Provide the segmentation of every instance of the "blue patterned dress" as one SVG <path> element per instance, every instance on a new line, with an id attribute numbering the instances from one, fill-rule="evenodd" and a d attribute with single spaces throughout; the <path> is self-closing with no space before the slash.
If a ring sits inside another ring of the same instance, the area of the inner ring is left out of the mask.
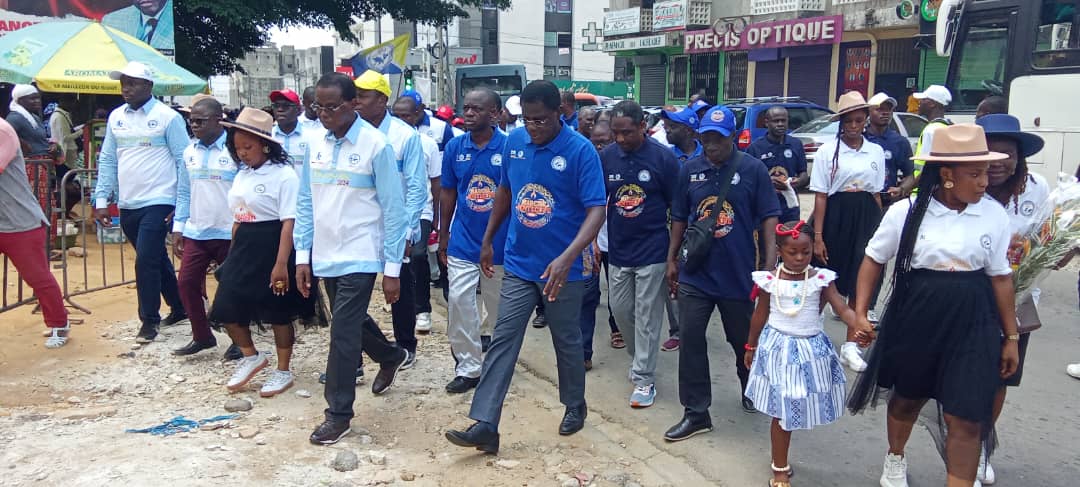
<path id="1" fill-rule="evenodd" d="M 836 277 L 835 273 L 826 269 L 813 270 L 806 281 L 779 280 L 772 272 L 753 272 L 753 279 L 756 285 L 770 295 L 770 317 L 759 338 L 745 394 L 761 412 L 780 420 L 781 427 L 787 431 L 806 429 L 834 422 L 843 414 L 846 378 L 832 343 L 823 331 L 823 319 L 820 312 L 821 293 Z M 787 316 L 780 308 L 790 311 L 800 309 L 795 316 Z"/>

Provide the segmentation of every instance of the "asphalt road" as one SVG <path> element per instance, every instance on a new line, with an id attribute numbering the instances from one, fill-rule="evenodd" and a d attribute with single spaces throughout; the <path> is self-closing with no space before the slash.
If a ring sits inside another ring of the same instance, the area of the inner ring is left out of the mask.
<path id="1" fill-rule="evenodd" d="M 662 434 L 682 417 L 677 391 L 677 352 L 661 352 L 657 374 L 658 397 L 654 407 L 634 411 L 627 403 L 633 386 L 626 380 L 630 360 L 626 350 L 613 350 L 608 344 L 606 290 L 597 313 L 594 368 L 587 376 L 587 398 L 590 410 L 587 427 L 603 427 L 604 422 L 616 422 L 641 436 L 626 443 L 628 449 L 642 447 L 641 441 L 681 459 L 696 470 L 686 478 L 707 478 L 715 485 L 744 487 L 766 484 L 769 475 L 769 417 L 759 414 L 746 414 L 740 407 L 733 353 L 724 338 L 718 315 L 714 314 L 708 333 L 713 389 L 713 432 L 674 444 L 664 442 Z M 1062 271 L 1052 274 L 1044 284 L 1040 312 L 1045 326 L 1032 335 L 1022 387 L 1011 389 L 999 424 L 1000 448 L 992 460 L 1000 486 L 1072 486 L 1080 476 L 1080 409 L 1075 401 L 1080 397 L 1080 381 L 1064 374 L 1065 364 L 1080 361 L 1080 333 L 1076 274 Z M 836 423 L 807 432 L 794 433 L 790 458 L 798 486 L 876 486 L 887 449 L 884 406 L 859 416 L 845 416 Z M 910 485 L 916 487 L 944 485 L 944 466 L 925 428 L 917 426 L 907 449 Z M 550 337 L 547 329 L 529 329 L 519 363 L 535 375 L 555 384 L 556 370 Z M 836 344 L 843 340 L 844 325 L 838 321 L 826 320 L 827 332 Z M 848 371 L 849 385 L 855 377 Z"/>

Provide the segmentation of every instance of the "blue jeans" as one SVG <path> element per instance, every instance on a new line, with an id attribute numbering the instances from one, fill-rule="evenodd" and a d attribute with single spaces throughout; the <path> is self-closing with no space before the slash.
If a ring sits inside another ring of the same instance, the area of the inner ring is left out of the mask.
<path id="1" fill-rule="evenodd" d="M 173 205 L 154 205 L 142 208 L 129 210 L 121 209 L 120 223 L 122 231 L 136 251 L 135 269 L 139 319 L 145 324 L 157 324 L 162 320 L 159 311 L 162 296 L 173 313 L 184 314 L 184 309 L 180 296 L 175 270 L 168 255 L 164 241 L 172 226 L 164 221 L 175 210 Z"/>

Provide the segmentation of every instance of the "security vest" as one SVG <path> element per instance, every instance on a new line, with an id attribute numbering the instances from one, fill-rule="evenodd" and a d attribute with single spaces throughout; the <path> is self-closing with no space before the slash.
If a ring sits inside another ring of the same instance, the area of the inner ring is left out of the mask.
<path id="1" fill-rule="evenodd" d="M 954 123 L 949 120 L 943 118 L 939 118 L 928 123 L 923 132 L 916 146 L 915 155 L 919 156 L 923 154 L 923 148 L 926 141 L 926 135 L 928 132 L 932 132 L 940 128 L 952 125 Z M 925 160 L 915 159 L 914 162 L 914 168 L 913 175 L 917 181 L 925 164 Z"/>

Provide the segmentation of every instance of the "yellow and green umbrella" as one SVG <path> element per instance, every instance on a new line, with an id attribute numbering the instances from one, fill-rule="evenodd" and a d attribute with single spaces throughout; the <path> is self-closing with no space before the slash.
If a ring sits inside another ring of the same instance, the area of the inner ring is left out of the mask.
<path id="1" fill-rule="evenodd" d="M 120 94 L 120 83 L 109 78 L 110 71 L 121 70 L 129 61 L 138 61 L 149 67 L 154 77 L 154 94 L 159 96 L 190 95 L 206 91 L 206 81 L 179 66 L 150 46 L 123 32 L 93 21 L 56 21 L 40 23 L 20 29 L 0 37 L 0 81 L 12 83 L 27 83 L 34 81 L 43 91 L 94 94 Z"/>

